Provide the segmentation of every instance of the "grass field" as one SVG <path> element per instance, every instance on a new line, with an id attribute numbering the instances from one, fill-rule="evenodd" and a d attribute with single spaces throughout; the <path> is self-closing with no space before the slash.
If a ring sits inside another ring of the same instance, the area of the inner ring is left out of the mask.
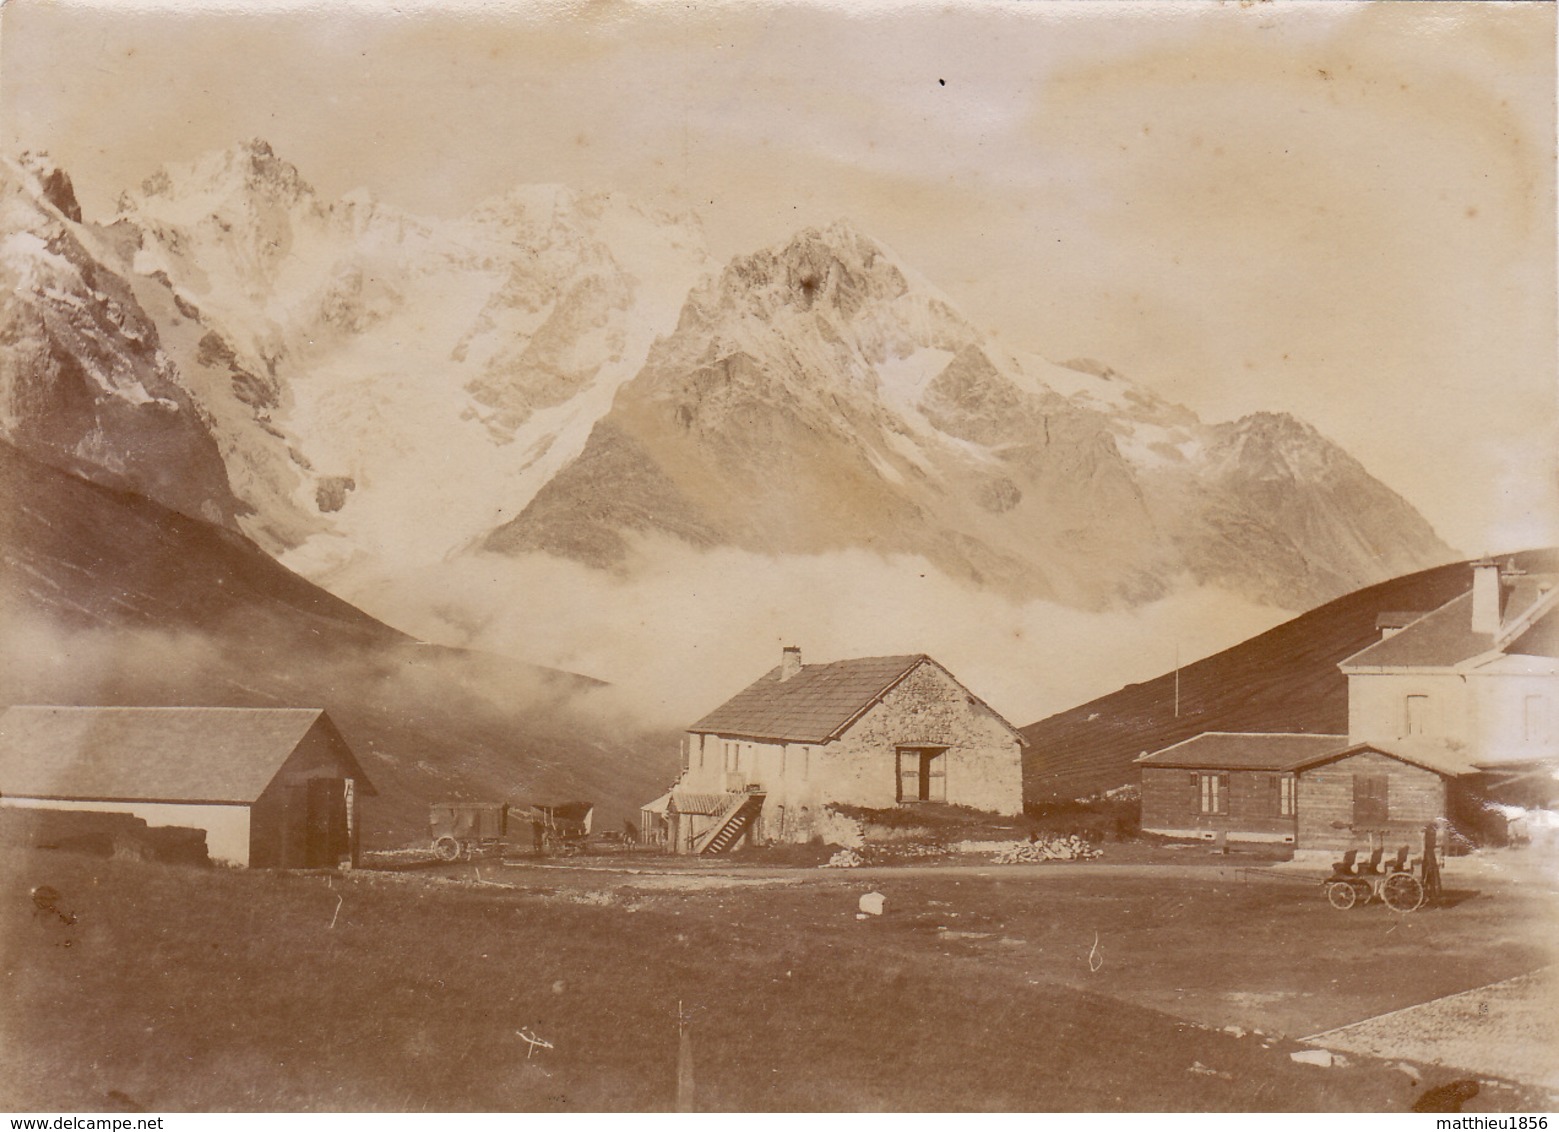
<path id="1" fill-rule="evenodd" d="M 11 849 L 0 862 L 0 940 L 5 950 L 0 1035 L 5 1051 L 0 1107 L 15 1110 L 666 1110 L 676 1102 L 679 1003 L 691 1037 L 696 1106 L 730 1110 L 1401 1110 L 1456 1071 L 1423 1066 L 1419 1083 L 1389 1063 L 1355 1056 L 1347 1067 L 1323 1069 L 1292 1062 L 1293 1038 L 1551 963 L 1552 895 L 1511 885 L 1460 893 L 1453 906 L 1402 918 L 1374 908 L 1339 914 L 1301 883 L 1184 870 L 902 869 L 864 875 L 814 870 L 737 874 L 487 866 L 328 875 L 202 870 Z M 1552 1101 L 1525 1087 L 1487 1084 L 1467 1111 L 1549 1107 Z M 874 888 L 888 897 L 886 915 L 857 921 L 857 896 Z M 38 907 L 30 893 L 39 884 L 59 890 L 57 912 Z M 553 1043 L 530 1055 L 520 1029 Z"/>

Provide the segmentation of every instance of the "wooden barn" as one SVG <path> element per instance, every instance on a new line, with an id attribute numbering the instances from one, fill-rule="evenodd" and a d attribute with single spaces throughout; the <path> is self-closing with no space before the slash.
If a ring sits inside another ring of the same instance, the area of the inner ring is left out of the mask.
<path id="1" fill-rule="evenodd" d="M 1011 725 L 926 654 L 858 658 L 806 665 L 794 647 L 782 651 L 780 664 L 690 727 L 683 742 L 681 777 L 667 794 L 645 805 L 640 813 L 648 836 L 685 853 L 720 853 L 743 841 L 805 841 L 822 832 L 826 807 L 835 803 L 871 808 L 951 804 L 1006 814 L 1021 813 L 1021 749 L 1025 742 Z"/>
<path id="2" fill-rule="evenodd" d="M 1366 848 L 1373 844 L 1415 844 L 1425 824 L 1452 816 L 1459 809 L 1462 784 L 1475 769 L 1448 749 L 1426 745 L 1419 749 L 1395 745 L 1389 750 L 1340 735 L 1223 733 L 1206 733 L 1138 759 L 1141 770 L 1142 831 L 1169 837 L 1277 842 L 1303 849 Z"/>
<path id="3" fill-rule="evenodd" d="M 357 861 L 360 829 L 356 800 L 376 792 L 332 721 L 323 710 L 189 707 L 83 707 L 17 706 L 0 713 L 0 807 L 130 814 L 154 826 L 203 829 L 211 859 L 232 865 L 272 867 L 333 867 Z"/>

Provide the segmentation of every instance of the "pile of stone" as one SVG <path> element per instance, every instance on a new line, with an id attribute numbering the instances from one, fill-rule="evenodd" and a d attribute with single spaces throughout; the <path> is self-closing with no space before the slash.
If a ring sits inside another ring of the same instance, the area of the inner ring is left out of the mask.
<path id="1" fill-rule="evenodd" d="M 1102 851 L 1091 846 L 1076 835 L 1068 837 L 1042 838 L 1030 841 L 1015 841 L 1001 844 L 995 852 L 994 864 L 1033 863 L 1054 860 L 1087 860 L 1102 857 Z"/>
<path id="2" fill-rule="evenodd" d="M 819 868 L 856 868 L 865 864 L 864 858 L 853 848 L 844 848 L 839 850 L 825 863 Z"/>

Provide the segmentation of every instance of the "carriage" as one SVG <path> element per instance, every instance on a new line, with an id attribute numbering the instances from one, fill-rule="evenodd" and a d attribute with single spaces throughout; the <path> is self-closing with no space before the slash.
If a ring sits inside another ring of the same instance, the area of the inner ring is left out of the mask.
<path id="1" fill-rule="evenodd" d="M 1346 910 L 1358 904 L 1378 900 L 1399 913 L 1413 912 L 1424 904 L 1427 896 L 1425 883 L 1414 873 L 1407 846 L 1401 847 L 1392 861 L 1382 863 L 1383 845 L 1375 847 L 1368 861 L 1362 864 L 1357 862 L 1358 849 L 1347 850 L 1342 860 L 1333 863 L 1333 872 L 1322 883 L 1327 900 L 1335 908 Z"/>
<path id="2" fill-rule="evenodd" d="M 434 856 L 444 862 L 502 854 L 509 848 L 526 849 L 540 855 L 572 855 L 582 849 L 590 832 L 594 807 L 589 802 L 519 805 L 497 802 L 447 802 L 430 805 L 429 828 Z"/>

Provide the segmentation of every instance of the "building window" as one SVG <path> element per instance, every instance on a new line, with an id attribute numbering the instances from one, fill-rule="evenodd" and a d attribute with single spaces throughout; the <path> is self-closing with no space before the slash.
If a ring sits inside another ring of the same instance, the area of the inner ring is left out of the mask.
<path id="1" fill-rule="evenodd" d="M 1428 733 L 1429 696 L 1421 695 L 1407 695 L 1405 707 L 1405 735 L 1423 735 Z"/>
<path id="2" fill-rule="evenodd" d="M 1227 806 L 1229 779 L 1228 774 L 1197 774 L 1199 790 L 1200 810 L 1201 814 L 1224 814 L 1228 812 Z"/>
<path id="3" fill-rule="evenodd" d="M 1284 775 L 1279 777 L 1279 816 L 1292 816 L 1296 813 L 1295 798 L 1296 779 L 1289 775 Z"/>
<path id="4" fill-rule="evenodd" d="M 739 771 L 740 765 L 740 743 L 733 741 L 727 740 L 723 742 L 724 750 L 724 763 L 726 772 L 735 773 Z"/>
<path id="5" fill-rule="evenodd" d="M 942 802 L 946 800 L 946 748 L 902 748 L 897 751 L 898 802 Z"/>
<path id="6" fill-rule="evenodd" d="M 1524 697 L 1523 732 L 1525 741 L 1531 743 L 1544 743 L 1550 740 L 1548 701 L 1546 696 L 1534 694 Z"/>
<path id="7" fill-rule="evenodd" d="M 810 746 L 801 746 L 801 778 L 806 781 L 810 776 L 811 750 Z"/>
<path id="8" fill-rule="evenodd" d="M 694 736 L 684 736 L 681 751 L 681 768 L 685 771 L 690 768 L 691 756 L 691 750 L 694 740 Z"/>
<path id="9" fill-rule="evenodd" d="M 1389 819 L 1388 776 L 1373 774 L 1355 774 L 1353 781 L 1353 824 L 1355 828 L 1384 825 Z"/>

